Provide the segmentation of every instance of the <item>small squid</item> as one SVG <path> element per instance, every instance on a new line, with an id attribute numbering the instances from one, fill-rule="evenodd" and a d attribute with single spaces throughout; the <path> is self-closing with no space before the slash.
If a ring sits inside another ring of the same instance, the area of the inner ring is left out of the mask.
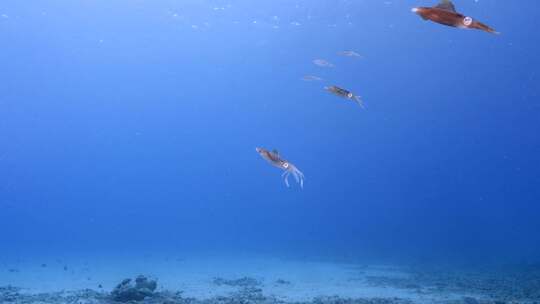
<path id="1" fill-rule="evenodd" d="M 294 165 L 288 161 L 281 158 L 277 150 L 270 151 L 263 148 L 256 147 L 256 150 L 262 158 L 269 162 L 273 166 L 284 170 L 282 177 L 287 187 L 290 187 L 289 183 L 288 178 L 291 174 L 295 179 L 298 184 L 299 183 L 301 188 L 303 188 L 304 178 L 304 174 Z"/>
<path id="2" fill-rule="evenodd" d="M 345 98 L 354 102 L 358 104 L 361 108 L 365 108 L 364 104 L 361 98 L 360 97 L 345 89 L 335 86 L 329 86 L 324 88 L 324 89 L 333 94 L 340 97 Z"/>

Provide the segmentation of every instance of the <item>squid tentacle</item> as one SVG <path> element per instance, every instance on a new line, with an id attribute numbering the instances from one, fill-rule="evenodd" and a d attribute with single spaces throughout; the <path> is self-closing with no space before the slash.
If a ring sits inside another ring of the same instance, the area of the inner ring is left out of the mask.
<path id="1" fill-rule="evenodd" d="M 287 187 L 289 187 L 290 186 L 288 180 L 289 174 L 290 176 L 290 170 L 289 172 L 288 170 L 283 173 L 285 174 L 282 174 L 282 176 L 284 179 L 284 181 Z"/>
<path id="2" fill-rule="evenodd" d="M 300 183 L 301 188 L 303 188 L 304 176 L 304 175 L 299 169 L 292 165 L 281 175 L 285 177 L 285 182 L 287 186 L 289 186 L 288 179 L 289 175 L 293 175 L 297 183 Z"/>
<path id="3" fill-rule="evenodd" d="M 365 109 L 365 106 L 363 101 L 361 97 L 359 96 L 355 96 L 353 97 L 356 103 L 363 109 Z"/>

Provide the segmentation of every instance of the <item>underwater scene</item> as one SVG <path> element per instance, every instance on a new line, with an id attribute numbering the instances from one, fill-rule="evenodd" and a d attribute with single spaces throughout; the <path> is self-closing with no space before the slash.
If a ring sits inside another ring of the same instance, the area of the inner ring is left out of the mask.
<path id="1" fill-rule="evenodd" d="M 540 303 L 540 1 L 460 0 L 0 0 L 0 304 L 483 304 Z"/>

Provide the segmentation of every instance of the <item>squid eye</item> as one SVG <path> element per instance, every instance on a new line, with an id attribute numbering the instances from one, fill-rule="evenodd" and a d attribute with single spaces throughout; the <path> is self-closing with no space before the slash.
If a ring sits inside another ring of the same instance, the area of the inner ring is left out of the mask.
<path id="1" fill-rule="evenodd" d="M 282 164 L 283 168 L 287 169 L 289 166 L 289 164 L 287 163 L 283 163 L 283 166 Z"/>
<path id="2" fill-rule="evenodd" d="M 465 17 L 463 20 L 463 24 L 466 26 L 470 26 L 472 24 L 473 20 L 471 17 Z"/>
<path id="3" fill-rule="evenodd" d="M 347 96 L 348 98 L 352 98 L 353 96 L 353 94 L 352 93 L 348 93 Z"/>

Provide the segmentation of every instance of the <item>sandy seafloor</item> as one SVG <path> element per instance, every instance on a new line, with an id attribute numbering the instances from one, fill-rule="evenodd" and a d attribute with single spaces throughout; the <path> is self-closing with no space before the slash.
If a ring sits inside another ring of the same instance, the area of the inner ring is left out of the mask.
<path id="1" fill-rule="evenodd" d="M 540 303 L 540 267 L 533 266 L 503 271 L 459 271 L 438 269 L 422 270 L 416 267 L 292 259 L 281 259 L 269 257 L 184 257 L 147 255 L 137 257 L 117 256 L 82 258 L 30 258 L 0 259 L 0 303 L 110 303 L 108 296 L 112 289 L 125 278 L 133 278 L 141 274 L 158 280 L 158 293 L 163 292 L 164 297 L 157 297 L 155 303 L 184 303 L 188 299 L 193 302 L 220 302 L 248 304 L 267 303 L 307 303 L 330 304 L 369 303 Z M 258 282 L 252 286 L 242 286 L 230 284 L 216 284 L 215 278 L 230 280 L 251 278 Z M 153 303 L 151 298 L 141 302 Z"/>

